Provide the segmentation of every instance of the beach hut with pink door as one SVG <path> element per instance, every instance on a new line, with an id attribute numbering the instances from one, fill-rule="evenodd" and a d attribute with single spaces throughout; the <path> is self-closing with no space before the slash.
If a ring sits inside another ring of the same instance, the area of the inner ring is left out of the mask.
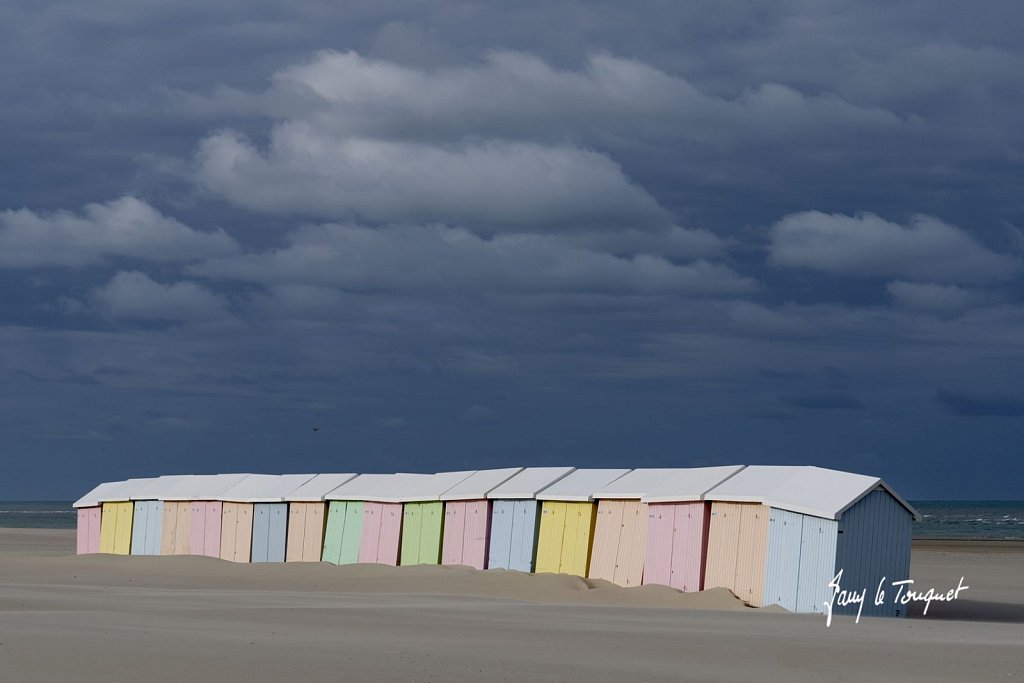
<path id="1" fill-rule="evenodd" d="M 288 520 L 287 543 L 285 561 L 290 562 L 320 562 L 322 558 L 325 530 L 328 510 L 325 500 L 326 495 L 357 476 L 356 474 L 325 473 L 317 475 L 291 492 L 285 497 L 288 504 Z"/>
<path id="2" fill-rule="evenodd" d="M 441 499 L 444 504 L 444 525 L 442 539 L 441 563 L 447 565 L 464 565 L 483 570 L 487 566 L 491 512 L 491 501 L 486 497 L 490 492 L 523 470 L 522 467 L 477 471 L 441 495 Z"/>
<path id="3" fill-rule="evenodd" d="M 286 554 L 288 519 L 288 507 L 286 496 L 313 478 L 314 474 L 292 474 L 282 475 L 250 474 L 216 497 L 223 504 L 220 558 L 237 562 L 284 562 Z"/>
<path id="4" fill-rule="evenodd" d="M 427 474 L 362 474 L 328 493 L 324 498 L 329 501 L 328 517 L 322 560 L 336 564 L 371 563 L 397 566 L 399 559 L 403 517 L 402 497 L 411 480 L 426 479 L 432 476 Z"/>
<path id="5" fill-rule="evenodd" d="M 574 467 L 528 467 L 491 491 L 488 496 L 492 504 L 491 524 L 487 568 L 532 572 L 535 564 L 540 513 L 540 503 L 535 499 L 539 493 L 574 471 Z"/>
<path id="6" fill-rule="evenodd" d="M 100 552 L 100 539 L 102 519 L 102 501 L 112 494 L 116 495 L 117 490 L 126 486 L 126 481 L 103 482 L 77 500 L 73 505 L 77 512 L 76 554 L 91 554 Z"/>
<path id="7" fill-rule="evenodd" d="M 641 583 L 666 585 L 683 591 L 694 592 L 702 589 L 706 555 L 711 504 L 703 499 L 707 492 L 741 470 L 742 466 L 637 470 L 623 478 L 632 477 L 632 481 L 612 484 L 610 490 L 603 490 L 596 495 L 605 503 L 608 495 L 613 493 L 626 499 L 639 495 L 639 504 L 645 507 L 646 538 L 640 557 L 643 569 Z M 630 581 L 636 581 L 636 574 L 630 576 Z M 595 540 L 595 557 L 599 541 Z"/>
<path id="8" fill-rule="evenodd" d="M 740 467 L 712 467 L 708 468 L 657 468 L 635 469 L 595 492 L 594 497 L 597 503 L 593 544 L 588 577 L 604 579 L 625 587 L 639 586 L 643 583 L 666 582 L 659 570 L 664 568 L 666 559 L 671 573 L 671 557 L 677 558 L 677 572 L 685 568 L 689 573 L 688 580 L 678 579 L 681 589 L 697 590 L 704 548 L 703 516 L 698 509 L 703 493 L 738 471 Z M 656 490 L 673 492 L 673 503 L 658 503 L 652 510 L 645 498 Z M 652 580 L 646 579 L 646 561 L 649 554 L 652 559 Z M 687 507 L 695 499 L 699 505 Z M 677 513 L 681 527 L 676 526 Z"/>
<path id="9" fill-rule="evenodd" d="M 441 499 L 444 494 L 473 475 L 475 471 L 440 472 L 423 479 L 406 480 L 395 498 L 403 503 L 403 518 L 399 561 L 401 565 L 428 564 L 439 564 L 441 559 L 442 543 L 444 526 L 444 504 Z"/>
<path id="10" fill-rule="evenodd" d="M 202 555 L 218 558 L 221 550 L 222 522 L 222 504 L 218 496 L 248 476 L 244 472 L 230 474 L 192 475 L 182 478 L 164 495 L 160 550 L 160 555 Z"/>

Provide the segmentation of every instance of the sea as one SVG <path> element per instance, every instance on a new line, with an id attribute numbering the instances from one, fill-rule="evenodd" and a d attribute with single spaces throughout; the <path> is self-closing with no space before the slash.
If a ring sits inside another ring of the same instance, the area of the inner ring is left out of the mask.
<path id="1" fill-rule="evenodd" d="M 915 538 L 998 539 L 1024 539 L 1024 501 L 911 501 L 921 514 L 923 519 L 915 524 L 913 533 Z M 77 516 L 70 501 L 20 501 L 16 502 L 0 502 L 0 527 L 10 527 L 56 529 L 72 529 L 76 527 Z"/>

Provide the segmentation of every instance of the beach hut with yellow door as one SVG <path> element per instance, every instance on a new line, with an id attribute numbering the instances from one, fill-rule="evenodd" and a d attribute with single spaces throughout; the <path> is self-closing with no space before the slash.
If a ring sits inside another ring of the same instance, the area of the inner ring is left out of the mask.
<path id="1" fill-rule="evenodd" d="M 535 566 L 538 530 L 540 515 L 540 504 L 535 498 L 540 492 L 574 471 L 574 467 L 528 467 L 488 493 L 492 506 L 487 568 L 532 572 Z"/>
<path id="2" fill-rule="evenodd" d="M 571 574 L 582 577 L 587 576 L 596 518 L 595 513 L 594 493 L 628 473 L 629 469 L 577 469 L 539 493 L 536 498 L 542 503 L 536 563 L 536 573 L 547 572 Z"/>
<path id="3" fill-rule="evenodd" d="M 678 508 L 665 509 L 666 502 L 650 507 L 644 497 L 670 486 L 676 499 L 675 505 L 687 505 L 677 499 L 700 501 L 703 494 L 741 469 L 737 467 L 635 469 L 594 493 L 597 503 L 593 544 L 588 577 L 608 580 L 620 586 L 631 587 L 653 582 L 645 580 L 645 568 L 649 547 L 653 559 L 671 558 L 674 550 L 677 560 L 696 560 L 697 569 L 690 574 L 699 578 L 703 551 L 703 516 L 696 508 L 686 508 L 686 514 L 698 512 L 694 519 L 680 514 L 683 529 L 675 529 L 676 514 L 684 512 Z M 691 532 L 699 528 L 696 547 L 690 546 Z M 690 580 L 683 589 L 698 590 Z M 692 561 L 678 565 L 692 570 Z M 655 569 L 664 565 L 655 562 Z"/>
<path id="4" fill-rule="evenodd" d="M 150 483 L 152 479 L 129 479 L 118 486 L 107 491 L 98 497 L 102 507 L 99 553 L 129 555 L 131 551 L 134 506 L 131 500 L 132 494 Z"/>
<path id="5" fill-rule="evenodd" d="M 313 478 L 314 474 L 296 474 L 280 475 L 250 474 L 216 497 L 223 504 L 220 551 L 221 559 L 237 562 L 285 562 L 288 521 L 288 505 L 285 499 L 293 491 Z"/>
<path id="6" fill-rule="evenodd" d="M 244 473 L 193 475 L 183 477 L 164 495 L 160 549 L 160 555 L 202 555 L 218 558 L 221 549 L 222 505 L 217 497 L 249 475 Z"/>
<path id="7" fill-rule="evenodd" d="M 126 481 L 102 482 L 72 504 L 77 512 L 76 554 L 91 554 L 101 552 L 100 545 L 102 518 L 102 501 L 110 494 L 116 495 L 116 491 L 127 483 Z"/>
<path id="8" fill-rule="evenodd" d="M 752 606 L 777 604 L 797 613 L 822 613 L 830 595 L 829 582 L 842 569 L 844 586 L 875 590 L 882 580 L 890 582 L 909 578 L 911 530 L 918 513 L 880 478 L 809 466 L 749 466 L 707 493 L 706 499 L 712 501 L 704 588 L 725 587 Z M 869 599 L 863 609 L 863 615 L 904 616 L 905 608 L 891 600 L 877 606 Z M 836 605 L 835 613 L 856 613 L 857 605 L 842 608 Z"/>
<path id="9" fill-rule="evenodd" d="M 394 500 L 403 503 L 402 531 L 399 563 L 403 565 L 426 564 L 440 564 L 444 525 L 444 504 L 441 499 L 444 494 L 473 475 L 475 471 L 442 472 L 420 479 L 406 479 L 397 491 Z"/>
<path id="10" fill-rule="evenodd" d="M 287 547 L 285 561 L 290 562 L 320 562 L 322 557 L 326 523 L 328 510 L 325 496 L 343 484 L 355 478 L 356 474 L 325 473 L 317 475 L 287 495 L 288 515 Z"/>
<path id="11" fill-rule="evenodd" d="M 482 570 L 487 566 L 490 527 L 491 523 L 491 503 L 486 496 L 493 490 L 520 472 L 521 467 L 477 471 L 445 492 L 441 497 L 444 507 L 444 523 L 442 542 L 441 563 L 447 565 L 463 565 Z"/>

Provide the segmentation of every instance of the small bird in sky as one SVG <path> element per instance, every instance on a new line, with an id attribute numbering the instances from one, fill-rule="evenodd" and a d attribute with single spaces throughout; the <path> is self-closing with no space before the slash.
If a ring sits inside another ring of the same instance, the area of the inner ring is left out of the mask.
<path id="1" fill-rule="evenodd" d="M 320 428 L 319 427 L 318 425 L 314 425 L 313 427 L 313 431 L 316 432 L 318 432 Z"/>

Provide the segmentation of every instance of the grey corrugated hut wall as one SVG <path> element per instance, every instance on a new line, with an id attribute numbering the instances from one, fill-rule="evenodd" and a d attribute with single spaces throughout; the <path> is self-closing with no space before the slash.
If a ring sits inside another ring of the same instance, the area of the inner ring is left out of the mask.
<path id="1" fill-rule="evenodd" d="M 876 489 L 845 511 L 839 521 L 835 571 L 843 569 L 842 585 L 858 589 L 867 588 L 867 595 L 861 616 L 906 616 L 906 607 L 895 603 L 895 589 L 891 587 L 892 582 L 910 578 L 910 557 L 913 515 L 884 489 Z M 885 599 L 882 605 L 876 607 L 874 598 L 879 582 L 884 578 L 887 587 Z M 857 614 L 857 605 L 834 607 L 835 614 Z"/>

